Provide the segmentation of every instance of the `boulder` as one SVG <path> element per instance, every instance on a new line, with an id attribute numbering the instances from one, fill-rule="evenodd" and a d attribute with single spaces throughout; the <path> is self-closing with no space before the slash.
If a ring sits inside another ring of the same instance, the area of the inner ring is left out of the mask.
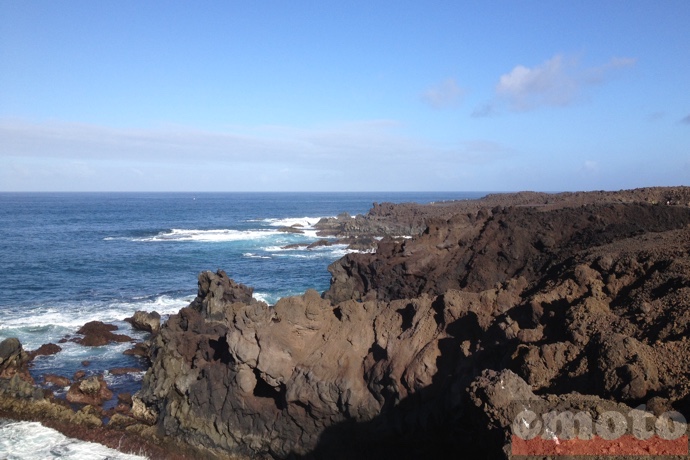
<path id="1" fill-rule="evenodd" d="M 158 333 L 161 322 L 161 317 L 159 313 L 155 312 L 136 311 L 132 317 L 124 319 L 129 322 L 134 329 L 152 333 Z"/>
<path id="2" fill-rule="evenodd" d="M 71 382 L 69 378 L 62 376 L 54 374 L 45 374 L 43 377 L 45 384 L 51 384 L 55 386 L 64 388 L 70 386 Z"/>
<path id="3" fill-rule="evenodd" d="M 28 352 L 32 360 L 38 356 L 48 356 L 56 354 L 62 350 L 61 346 L 51 343 L 41 345 L 38 349 Z"/>
<path id="4" fill-rule="evenodd" d="M 118 330 L 117 326 L 108 324 L 98 321 L 91 321 L 80 328 L 76 333 L 84 335 L 82 336 L 84 337 L 73 339 L 73 341 L 82 345 L 89 346 L 101 346 L 116 342 L 127 342 L 132 341 L 132 338 L 121 334 L 115 334 L 111 331 Z"/>
<path id="5" fill-rule="evenodd" d="M 109 400 L 113 397 L 113 393 L 107 387 L 102 375 L 92 376 L 76 382 L 71 385 L 66 396 L 67 401 L 77 404 L 85 404 L 93 406 L 101 406 L 105 401 Z"/>
<path id="6" fill-rule="evenodd" d="M 22 345 L 17 338 L 9 338 L 0 342 L 0 378 L 9 379 L 16 375 L 29 383 L 33 383 L 33 379 L 28 372 L 28 364 L 32 357 L 24 350 Z"/>

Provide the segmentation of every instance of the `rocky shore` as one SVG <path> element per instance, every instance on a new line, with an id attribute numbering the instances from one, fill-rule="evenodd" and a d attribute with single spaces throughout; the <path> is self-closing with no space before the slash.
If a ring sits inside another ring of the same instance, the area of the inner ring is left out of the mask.
<path id="1" fill-rule="evenodd" d="M 32 356 L 13 340 L 0 343 L 0 416 L 44 421 L 78 437 L 98 436 L 101 443 L 125 434 L 130 450 L 146 452 L 153 458 L 326 458 L 511 458 L 515 417 L 527 408 L 534 411 L 572 410 L 597 416 L 612 411 L 626 414 L 643 404 L 651 417 L 676 412 L 690 416 L 690 340 L 690 187 L 673 187 L 611 192 L 498 194 L 478 200 L 417 205 L 374 204 L 368 215 L 321 220 L 316 226 L 321 235 L 374 251 L 349 255 L 327 267 L 332 276 L 330 289 L 282 299 L 272 306 L 254 299 L 251 288 L 235 282 L 223 271 L 200 273 L 196 300 L 162 324 L 142 313 L 135 321 L 152 334 L 148 344 L 139 347 L 151 363 L 139 392 L 128 399 L 124 396 L 120 412 L 103 414 L 96 400 L 65 403 L 34 383 L 27 371 Z M 97 378 L 72 382 L 82 392 L 93 396 L 107 390 Z M 108 330 L 109 340 L 126 340 Z"/>

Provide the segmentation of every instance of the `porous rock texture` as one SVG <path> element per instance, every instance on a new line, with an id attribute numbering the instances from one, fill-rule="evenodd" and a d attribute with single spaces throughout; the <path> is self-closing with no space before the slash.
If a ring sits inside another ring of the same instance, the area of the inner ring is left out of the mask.
<path id="1" fill-rule="evenodd" d="M 375 254 L 352 254 L 331 265 L 332 287 L 321 296 L 314 291 L 281 300 L 273 307 L 252 298 L 252 289 L 234 282 L 223 272 L 200 274 L 198 296 L 191 305 L 169 319 L 151 345 L 152 364 L 134 401 L 134 414 L 157 425 L 161 433 L 224 455 L 287 457 L 293 455 L 321 458 L 403 458 L 477 456 L 510 457 L 509 436 L 517 401 L 531 400 L 562 407 L 635 407 L 642 403 L 687 412 L 690 407 L 690 362 L 684 358 L 690 351 L 690 190 L 681 187 L 553 195 L 524 193 L 432 207 L 424 217 L 422 206 L 400 205 L 414 212 L 413 227 L 423 220 L 426 230 L 411 239 L 383 238 Z M 370 217 L 377 227 L 397 207 L 379 204 Z M 341 217 L 348 220 L 367 221 L 367 217 Z"/>

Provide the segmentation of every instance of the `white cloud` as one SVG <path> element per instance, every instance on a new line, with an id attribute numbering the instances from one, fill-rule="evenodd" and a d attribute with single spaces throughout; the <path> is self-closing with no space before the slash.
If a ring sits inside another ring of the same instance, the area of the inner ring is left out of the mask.
<path id="1" fill-rule="evenodd" d="M 457 107 L 460 104 L 465 93 L 465 90 L 461 88 L 453 78 L 449 78 L 429 88 L 422 94 L 422 100 L 434 108 L 437 109 Z"/>
<path id="2" fill-rule="evenodd" d="M 500 77 L 499 82 L 496 87 L 496 93 L 507 100 L 513 110 L 527 110 L 542 105 L 562 106 L 571 102 L 578 88 L 578 83 L 569 73 L 569 67 L 573 66 L 573 62 L 565 61 L 562 56 L 558 55 L 539 66 L 528 68 L 520 65 L 515 67 L 511 72 Z"/>
<path id="3" fill-rule="evenodd" d="M 582 75 L 582 81 L 588 84 L 597 84 L 606 80 L 612 71 L 633 66 L 637 63 L 637 58 L 624 58 L 614 57 L 608 62 L 602 65 L 585 69 Z"/>
<path id="4" fill-rule="evenodd" d="M 544 106 L 561 107 L 570 105 L 577 99 L 584 87 L 602 83 L 610 76 L 612 71 L 632 66 L 636 63 L 636 59 L 630 58 L 613 58 L 608 62 L 597 67 L 582 68 L 577 59 L 557 55 L 541 64 L 533 67 L 519 65 L 500 77 L 495 89 L 496 99 L 474 110 L 473 116 L 488 116 L 498 112 L 498 108 L 505 105 L 510 110 L 519 112 L 533 110 Z"/>

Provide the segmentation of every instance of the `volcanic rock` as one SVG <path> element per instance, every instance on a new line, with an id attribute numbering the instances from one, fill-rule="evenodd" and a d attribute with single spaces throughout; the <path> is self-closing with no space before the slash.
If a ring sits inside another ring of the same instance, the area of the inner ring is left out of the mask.
<path id="1" fill-rule="evenodd" d="M 113 394 L 107 387 L 102 375 L 92 376 L 74 383 L 70 387 L 65 398 L 71 403 L 84 404 L 95 406 L 100 406 L 103 402 L 112 398 Z"/>
<path id="2" fill-rule="evenodd" d="M 281 232 L 288 233 L 298 234 L 302 234 L 305 232 L 296 226 L 282 226 L 284 227 L 279 227 L 277 230 Z"/>
<path id="3" fill-rule="evenodd" d="M 103 323 L 99 321 L 91 321 L 80 328 L 76 333 L 84 335 L 82 338 L 73 339 L 74 342 L 87 346 L 102 346 L 114 342 L 125 342 L 132 341 L 132 338 L 125 335 L 115 334 L 111 331 L 117 330 L 118 326 Z"/>
<path id="4" fill-rule="evenodd" d="M 45 383 L 54 385 L 60 387 L 66 387 L 70 386 L 71 382 L 68 378 L 63 376 L 52 374 L 45 374 L 43 377 Z"/>
<path id="5" fill-rule="evenodd" d="M 320 239 L 312 243 L 307 246 L 307 249 L 312 249 L 320 247 L 325 247 L 333 245 L 333 242 L 325 239 Z"/>
<path id="6" fill-rule="evenodd" d="M 151 346 L 152 365 L 141 391 L 133 397 L 133 416 L 156 425 L 160 433 L 224 454 L 284 457 L 295 455 L 416 458 L 430 455 L 505 456 L 514 400 L 531 400 L 568 407 L 629 409 L 646 398 L 675 407 L 690 407 L 690 363 L 676 358 L 690 353 L 690 241 L 690 208 L 677 203 L 690 203 L 690 189 L 684 187 L 613 192 L 493 195 L 481 200 L 431 205 L 375 205 L 368 215 L 322 220 L 316 227 L 335 237 L 385 235 L 373 254 L 352 254 L 331 265 L 332 285 L 322 298 L 314 291 L 281 300 L 272 308 L 251 298 L 252 289 L 230 280 L 224 271 L 201 273 L 197 299 L 166 322 Z"/>
<path id="7" fill-rule="evenodd" d="M 56 354 L 62 350 L 61 346 L 51 343 L 41 345 L 38 349 L 28 352 L 32 360 L 37 356 L 47 356 Z"/>
<path id="8" fill-rule="evenodd" d="M 28 372 L 28 364 L 31 359 L 30 355 L 24 350 L 20 342 L 17 338 L 9 338 L 0 342 L 0 378 L 5 379 L 9 379 L 16 375 L 29 383 L 33 383 L 33 379 Z"/>
<path id="9" fill-rule="evenodd" d="M 118 368 L 113 368 L 108 371 L 111 375 L 123 375 L 131 373 L 141 372 L 143 370 L 142 369 L 134 367 L 122 367 Z"/>
<path id="10" fill-rule="evenodd" d="M 148 342 L 137 342 L 132 348 L 124 351 L 123 353 L 124 355 L 137 356 L 147 358 L 148 356 L 150 345 Z"/>
<path id="11" fill-rule="evenodd" d="M 129 322 L 134 329 L 147 332 L 154 333 L 154 334 L 158 332 L 160 328 L 161 318 L 160 314 L 154 311 L 149 313 L 144 311 L 136 311 L 132 317 L 124 319 Z"/>

